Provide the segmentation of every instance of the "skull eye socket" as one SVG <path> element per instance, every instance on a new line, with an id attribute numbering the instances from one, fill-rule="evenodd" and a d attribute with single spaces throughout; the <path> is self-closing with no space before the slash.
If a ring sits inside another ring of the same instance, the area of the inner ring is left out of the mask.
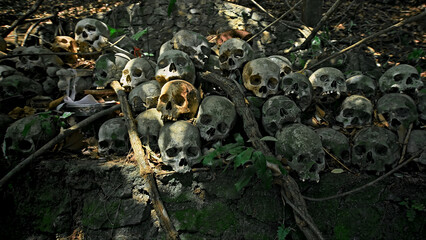
<path id="1" fill-rule="evenodd" d="M 132 75 L 132 76 L 137 77 L 141 77 L 142 73 L 142 70 L 138 68 L 134 69 L 133 68 Z"/>
<path id="2" fill-rule="evenodd" d="M 244 51 L 241 49 L 236 49 L 234 53 L 234 56 L 238 58 L 240 58 L 244 56 Z"/>
<path id="3" fill-rule="evenodd" d="M 170 148 L 166 150 L 166 155 L 171 158 L 176 157 L 178 154 L 180 150 L 178 148 L 174 147 Z"/>
<path id="4" fill-rule="evenodd" d="M 319 80 L 320 78 L 320 81 L 326 82 L 330 80 L 329 79 L 328 75 L 324 75 L 320 76 Z"/>
<path id="5" fill-rule="evenodd" d="M 276 112 L 277 114 L 277 109 L 275 108 L 269 108 L 266 112 L 266 114 L 264 115 L 269 116 L 275 116 Z"/>
<path id="6" fill-rule="evenodd" d="M 361 145 L 358 145 L 354 147 L 354 153 L 357 155 L 363 155 L 366 151 L 366 150 L 365 146 Z"/>
<path id="7" fill-rule="evenodd" d="M 31 149 L 32 145 L 32 143 L 26 140 L 19 140 L 18 142 L 18 146 L 20 150 L 27 151 Z"/>
<path id="8" fill-rule="evenodd" d="M 205 115 L 201 115 L 200 118 L 200 123 L 204 124 L 205 125 L 209 124 L 212 120 L 212 117 L 209 115 L 203 114 Z"/>
<path id="9" fill-rule="evenodd" d="M 227 124 L 223 122 L 222 122 L 218 124 L 217 129 L 221 134 L 222 132 L 222 134 L 226 132 L 228 128 Z"/>
<path id="10" fill-rule="evenodd" d="M 387 147 L 383 145 L 379 144 L 377 144 L 374 149 L 377 154 L 383 156 L 385 156 L 387 153 Z"/>
<path id="11" fill-rule="evenodd" d="M 181 66 L 185 66 L 187 63 L 187 59 L 183 57 L 178 57 L 176 60 L 176 65 Z"/>
<path id="12" fill-rule="evenodd" d="M 304 82 L 300 82 L 299 85 L 300 88 L 302 89 L 306 89 L 310 86 L 308 84 Z"/>
<path id="13" fill-rule="evenodd" d="M 419 80 L 420 78 L 421 77 L 417 74 L 414 73 L 410 75 L 410 78 L 413 80 Z"/>
<path id="14" fill-rule="evenodd" d="M 282 81 L 284 85 L 291 85 L 293 83 L 293 79 L 291 78 L 284 78 Z"/>
<path id="15" fill-rule="evenodd" d="M 342 113 L 343 117 L 348 118 L 353 116 L 354 114 L 354 110 L 352 109 L 344 109 Z"/>
<path id="16" fill-rule="evenodd" d="M 79 35 L 82 33 L 82 28 L 77 28 L 76 30 L 76 34 Z"/>
<path id="17" fill-rule="evenodd" d="M 27 58 L 32 61 L 36 61 L 39 60 L 39 56 L 35 55 L 31 55 Z"/>
<path id="18" fill-rule="evenodd" d="M 343 79 L 339 77 L 336 79 L 336 81 L 338 84 L 342 84 L 344 81 L 345 83 L 344 79 Z"/>
<path id="19" fill-rule="evenodd" d="M 402 74 L 398 74 L 394 76 L 394 81 L 398 82 L 399 81 L 403 80 L 403 75 Z"/>
<path id="20" fill-rule="evenodd" d="M 284 71 L 283 71 L 286 75 L 290 73 L 291 73 L 291 68 L 287 66 L 285 66 L 284 69 Z"/>
<path id="21" fill-rule="evenodd" d="M 164 67 L 168 66 L 168 62 L 165 60 L 161 60 L 160 62 L 159 60 L 158 67 L 161 68 L 166 68 Z"/>
<path id="22" fill-rule="evenodd" d="M 278 83 L 278 80 L 274 78 L 270 78 L 267 85 L 268 85 L 268 87 L 273 89 L 277 87 Z"/>
<path id="23" fill-rule="evenodd" d="M 197 147 L 191 146 L 193 147 L 189 147 L 187 150 L 187 156 L 190 157 L 194 157 L 198 156 L 199 150 L 199 148 Z"/>
<path id="24" fill-rule="evenodd" d="M 396 114 L 399 116 L 404 116 L 402 117 L 408 116 L 410 112 L 408 108 L 399 108 L 395 110 Z"/>
<path id="25" fill-rule="evenodd" d="M 222 63 L 226 62 L 228 58 L 225 54 L 223 54 L 219 56 L 219 61 Z"/>
<path id="26" fill-rule="evenodd" d="M 370 114 L 366 112 L 360 112 L 359 114 L 359 118 L 364 122 L 368 121 L 370 118 Z"/>
<path id="27" fill-rule="evenodd" d="M 91 31 L 96 31 L 96 27 L 92 25 L 88 24 L 90 25 L 86 25 L 86 27 L 85 27 L 87 30 L 93 32 Z"/>
<path id="28" fill-rule="evenodd" d="M 169 101 L 169 95 L 168 94 L 164 94 L 160 96 L 160 101 L 164 103 Z"/>
<path id="29" fill-rule="evenodd" d="M 105 141 L 101 141 L 98 143 L 100 148 L 103 149 L 105 149 L 109 147 L 109 142 Z"/>
<path id="30" fill-rule="evenodd" d="M 60 42 L 65 44 L 68 43 L 68 40 L 67 40 L 63 38 L 63 39 L 60 40 Z"/>
<path id="31" fill-rule="evenodd" d="M 349 152 L 348 150 L 343 150 L 340 155 L 341 155 L 342 160 L 349 160 L 350 159 Z"/>
<path id="32" fill-rule="evenodd" d="M 122 74 L 124 75 L 128 75 L 129 74 L 129 70 L 128 69 L 124 69 L 126 70 L 123 70 Z"/>
<path id="33" fill-rule="evenodd" d="M 122 148 L 125 147 L 125 142 L 121 140 L 114 140 L 114 147 L 118 148 Z"/>
<path id="34" fill-rule="evenodd" d="M 250 83 L 253 85 L 259 85 L 261 83 L 261 79 L 259 75 L 253 75 L 255 76 L 251 76 L 250 79 Z"/>
<path id="35" fill-rule="evenodd" d="M 176 104 L 179 106 L 183 106 L 183 105 L 185 102 L 185 98 L 180 95 L 175 95 L 177 96 L 174 96 L 175 105 Z"/>

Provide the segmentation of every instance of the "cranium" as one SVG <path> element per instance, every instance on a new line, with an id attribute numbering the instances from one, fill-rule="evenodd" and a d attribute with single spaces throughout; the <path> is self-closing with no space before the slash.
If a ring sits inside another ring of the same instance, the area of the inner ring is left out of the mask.
<path id="1" fill-rule="evenodd" d="M 173 45 L 172 40 L 169 40 L 167 41 L 161 45 L 160 49 L 158 54 L 159 56 L 163 54 L 166 51 L 175 49 L 173 47 Z"/>
<path id="2" fill-rule="evenodd" d="M 16 69 L 20 71 L 26 72 L 27 74 L 34 75 L 45 74 L 48 68 L 51 67 L 57 68 L 63 65 L 62 60 L 58 56 L 54 55 L 42 55 L 44 54 L 48 54 L 53 52 L 48 49 L 43 47 L 37 46 L 32 46 L 23 49 L 20 53 L 23 54 L 29 54 L 27 55 L 19 57 L 19 61 L 16 64 Z"/>
<path id="3" fill-rule="evenodd" d="M 143 145 L 149 146 L 152 150 L 156 152 L 159 150 L 158 145 L 158 139 L 160 130 L 163 126 L 163 122 L 161 119 L 161 113 L 156 110 L 155 108 L 151 108 L 139 114 L 136 118 L 137 124 L 137 129 Z"/>
<path id="4" fill-rule="evenodd" d="M 195 69 L 194 65 L 189 57 L 185 52 L 178 50 L 168 50 L 158 57 L 155 78 L 160 84 L 162 87 L 166 82 L 177 79 L 185 80 L 193 85 L 195 82 Z"/>
<path id="5" fill-rule="evenodd" d="M 284 95 L 292 99 L 299 107 L 303 111 L 310 106 L 312 99 L 313 92 L 312 85 L 308 78 L 304 74 L 298 73 L 290 73 L 283 77 L 280 82 L 280 86 L 279 88 L 283 91 Z"/>
<path id="6" fill-rule="evenodd" d="M 271 60 L 267 58 L 260 58 L 249 61 L 244 67 L 242 76 L 245 88 L 249 90 L 254 93 L 258 97 L 265 98 L 278 92 L 279 78 L 280 70 L 278 66 Z"/>
<path id="7" fill-rule="evenodd" d="M 265 130 L 269 135 L 274 136 L 278 130 L 282 129 L 286 124 L 292 123 L 300 121 L 300 115 L 301 111 L 297 105 L 291 99 L 287 97 L 282 95 L 277 95 L 279 96 L 274 96 L 270 98 L 263 104 L 262 111 L 262 124 Z"/>
<path id="8" fill-rule="evenodd" d="M 98 150 L 100 154 L 110 154 L 123 155 L 128 153 L 129 149 L 129 140 L 128 133 L 124 118 L 113 118 L 104 122 L 101 126 L 98 133 L 98 144 L 99 148 Z"/>
<path id="9" fill-rule="evenodd" d="M 150 60 L 143 58 L 135 58 L 128 61 L 123 70 L 120 82 L 123 87 L 131 87 L 133 88 L 142 83 L 155 79 L 155 74 L 156 64 Z"/>
<path id="10" fill-rule="evenodd" d="M 186 30 L 179 30 L 174 36 L 171 41 L 173 44 L 174 49 L 180 50 L 188 54 L 188 56 L 193 60 L 194 66 L 198 69 L 203 69 L 210 55 L 211 50 L 208 42 L 206 38 L 200 34 L 192 31 Z"/>
<path id="11" fill-rule="evenodd" d="M 94 48 L 98 51 L 102 50 L 102 48 L 107 42 L 109 38 L 109 31 L 108 26 L 104 23 L 96 19 L 86 18 L 81 20 L 76 24 L 75 29 L 75 40 L 80 44 L 86 44 Z"/>
<path id="12" fill-rule="evenodd" d="M 348 94 L 353 95 L 362 95 L 366 97 L 366 98 L 373 99 L 375 95 L 376 89 L 376 81 L 371 78 L 365 75 L 356 75 L 351 77 L 346 80 L 347 92 Z"/>
<path id="13" fill-rule="evenodd" d="M 379 80 L 379 84 L 380 90 L 384 93 L 403 93 L 410 94 L 418 91 L 423 85 L 423 83 L 418 72 L 416 68 L 410 65 L 406 64 L 400 64 L 389 69 L 381 76 Z"/>
<path id="14" fill-rule="evenodd" d="M 5 78 L 9 76 L 17 74 L 17 70 L 9 66 L 5 65 L 0 65 L 0 82 Z"/>
<path id="15" fill-rule="evenodd" d="M 350 148 L 349 139 L 342 133 L 338 131 L 331 128 L 319 128 L 321 129 L 316 129 L 315 131 L 320 137 L 322 144 L 323 147 L 340 160 L 344 161 L 346 163 L 350 163 Z"/>
<path id="16" fill-rule="evenodd" d="M 77 47 L 77 43 L 72 37 L 66 36 L 56 36 L 53 43 L 51 47 L 52 51 L 57 52 L 62 52 L 77 53 L 78 51 Z M 62 56 L 62 58 L 66 63 L 73 64 L 77 62 L 78 56 L 76 55 L 64 55 L 66 56 Z"/>
<path id="17" fill-rule="evenodd" d="M 377 103 L 377 113 L 382 114 L 385 119 L 389 125 L 389 129 L 396 131 L 402 126 L 408 129 L 409 125 L 417 120 L 418 116 L 417 109 L 416 105 L 412 98 L 407 95 L 399 93 L 390 93 L 386 94 L 379 99 Z"/>
<path id="18" fill-rule="evenodd" d="M 320 138 L 313 130 L 306 126 L 299 123 L 294 123 L 283 128 L 276 133 L 275 151 L 277 155 L 279 154 L 287 160 L 290 167 L 297 172 L 299 176 L 303 181 L 307 179 L 319 182 L 319 172 L 323 170 L 325 166 L 325 157 Z"/>
<path id="19" fill-rule="evenodd" d="M 395 165 L 400 155 L 400 151 L 397 136 L 389 130 L 375 126 L 361 129 L 354 137 L 352 151 L 352 163 L 359 166 L 361 169 L 381 172 L 385 171 L 386 165 Z"/>
<path id="20" fill-rule="evenodd" d="M 158 143 L 162 159 L 165 165 L 172 167 L 173 170 L 179 173 L 189 172 L 192 166 L 200 162 L 201 150 L 200 136 L 198 128 L 191 124 L 185 121 L 178 121 L 176 122 L 166 124 L 161 128 Z"/>
<path id="21" fill-rule="evenodd" d="M 290 74 L 292 71 L 292 65 L 291 63 L 286 57 L 278 55 L 274 55 L 267 57 L 270 59 L 280 67 L 280 77 L 281 79 L 286 75 Z"/>
<path id="22" fill-rule="evenodd" d="M 423 151 L 419 157 L 413 160 L 424 164 L 426 164 L 426 130 L 425 130 L 416 129 L 411 132 L 409 140 L 407 146 L 407 152 L 411 155 L 415 155 L 418 151 L 423 150 Z"/>
<path id="23" fill-rule="evenodd" d="M 370 100 L 363 96 L 359 95 L 351 95 L 344 100 L 341 106 L 341 110 L 338 116 L 336 116 L 336 120 L 342 123 L 345 128 L 350 127 L 357 127 L 361 126 L 370 125 L 371 123 L 373 111 L 373 106 Z"/>
<path id="24" fill-rule="evenodd" d="M 237 69 L 243 67 L 244 64 L 254 58 L 254 52 L 252 48 L 248 43 L 243 40 L 236 38 L 231 38 L 221 45 L 219 52 L 219 56 L 220 66 L 222 70 L 228 71 Z"/>
<path id="25" fill-rule="evenodd" d="M 316 100 L 322 103 L 332 103 L 339 99 L 341 95 L 346 93 L 347 89 L 345 81 L 345 77 L 341 71 L 335 68 L 329 67 L 323 67 L 313 72 L 309 79 L 311 83 L 314 90 L 314 93 Z"/>
<path id="26" fill-rule="evenodd" d="M 4 156 L 12 161 L 17 160 L 20 158 L 29 156 L 31 154 L 50 140 L 57 134 L 57 129 L 52 116 L 44 114 L 38 114 L 36 115 L 31 115 L 16 121 L 8 127 L 6 131 L 2 148 Z"/>
<path id="27" fill-rule="evenodd" d="M 0 95 L 3 97 L 10 97 L 14 96 L 21 95 L 28 98 L 31 97 L 38 95 L 42 95 L 43 91 L 42 85 L 39 83 L 31 79 L 21 75 L 11 75 L 0 81 Z"/>
<path id="28" fill-rule="evenodd" d="M 121 53 L 108 53 L 100 56 L 96 61 L 94 72 L 94 79 L 95 77 L 94 85 L 97 87 L 105 87 L 111 82 L 115 80 L 119 80 L 121 78 L 122 72 L 128 62 L 129 62 L 130 58 L 125 55 Z"/>
<path id="29" fill-rule="evenodd" d="M 144 82 L 135 87 L 129 94 L 128 99 L 133 111 L 137 113 L 144 111 L 146 109 L 150 108 L 154 108 L 157 106 L 158 98 L 160 95 L 161 89 L 159 83 L 155 80 L 150 80 L 152 81 Z"/>
<path id="30" fill-rule="evenodd" d="M 234 125 L 236 120 L 236 111 L 233 103 L 227 98 L 223 96 L 211 95 L 203 99 L 201 103 L 199 108 L 197 117 L 195 121 L 195 125 L 199 128 L 201 138 L 207 141 L 212 141 L 225 139 Z"/>
<path id="31" fill-rule="evenodd" d="M 159 97 L 157 106 L 157 110 L 162 112 L 162 119 L 172 120 L 183 119 L 190 119 L 194 117 L 197 111 L 199 104 L 200 100 L 200 96 L 198 91 L 193 85 L 188 82 L 184 80 L 173 80 L 166 83 L 161 89 L 160 97 Z"/>

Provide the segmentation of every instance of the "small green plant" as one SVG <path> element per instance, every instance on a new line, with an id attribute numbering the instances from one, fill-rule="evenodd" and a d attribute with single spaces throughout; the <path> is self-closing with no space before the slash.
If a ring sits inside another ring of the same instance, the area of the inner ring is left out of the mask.
<path id="1" fill-rule="evenodd" d="M 422 49 L 414 48 L 412 52 L 408 54 L 407 59 L 410 60 L 415 61 L 417 64 L 421 58 L 426 56 L 426 52 Z"/>
<path id="2" fill-rule="evenodd" d="M 282 225 L 278 227 L 277 236 L 278 240 L 285 240 L 288 234 L 290 233 L 291 229 L 290 227 L 285 227 L 285 226 L 283 223 Z"/>
<path id="3" fill-rule="evenodd" d="M 407 210 L 406 215 L 407 219 L 411 222 L 415 219 L 417 212 L 422 212 L 426 211 L 426 208 L 424 204 L 416 200 L 410 200 L 406 198 L 405 201 L 403 201 L 399 203 L 401 206 L 405 206 Z"/>
<path id="4" fill-rule="evenodd" d="M 167 11 L 169 18 L 171 14 L 171 12 L 174 10 L 175 6 L 176 0 L 170 0 L 169 3 L 168 7 L 168 11 Z"/>
<path id="5" fill-rule="evenodd" d="M 244 168 L 242 175 L 235 185 L 238 192 L 249 183 L 253 176 L 257 175 L 257 177 L 261 179 L 264 184 L 265 188 L 269 189 L 271 187 L 273 178 L 271 170 L 267 166 L 267 162 L 273 163 L 278 165 L 282 173 L 286 175 L 286 171 L 281 163 L 274 156 L 265 156 L 263 153 L 252 148 L 244 145 L 244 140 L 241 135 L 237 134 L 234 137 L 236 142 L 227 144 L 222 146 L 219 142 L 213 146 L 214 150 L 201 158 L 204 165 L 214 167 L 216 167 L 223 163 L 218 159 L 223 159 L 229 163 L 225 169 L 233 162 L 234 170 L 240 167 Z M 269 138 L 262 139 L 265 141 L 271 140 Z"/>

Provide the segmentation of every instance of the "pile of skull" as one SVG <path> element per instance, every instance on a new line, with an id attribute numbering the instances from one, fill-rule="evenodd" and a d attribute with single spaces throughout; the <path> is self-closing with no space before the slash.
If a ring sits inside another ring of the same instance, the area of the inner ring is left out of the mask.
<path id="1" fill-rule="evenodd" d="M 236 83 L 247 97 L 263 132 L 275 138 L 275 155 L 287 160 L 288 166 L 296 172 L 302 180 L 319 180 L 319 172 L 325 169 L 326 150 L 345 164 L 366 171 L 381 172 L 396 165 L 402 152 L 401 142 L 397 134 L 400 129 L 408 129 L 410 125 L 414 126 L 408 144 L 407 153 L 412 154 L 426 147 L 426 130 L 420 130 L 421 122 L 426 120 L 426 89 L 421 90 L 424 84 L 415 67 L 403 64 L 388 69 L 377 81 L 368 76 L 360 74 L 346 77 L 340 70 L 330 67 L 324 67 L 310 73 L 293 72 L 291 61 L 282 56 L 256 57 L 252 48 L 247 42 L 233 37 L 220 46 L 218 54 L 212 54 L 210 43 L 200 34 L 186 30 L 181 30 L 162 46 L 156 63 L 143 57 L 131 58 L 126 54 L 114 52 L 101 55 L 96 61 L 93 76 L 79 78 L 65 73 L 73 72 L 62 67 L 62 60 L 55 56 L 35 55 L 21 57 L 16 63 L 16 69 L 6 66 L 0 66 L 0 83 L 2 98 L 18 93 L 22 95 L 52 93 L 55 86 L 61 90 L 72 89 L 78 93 L 93 86 L 105 87 L 114 80 L 119 80 L 123 87 L 130 89 L 128 100 L 136 117 L 138 129 L 142 143 L 161 155 L 162 163 L 180 173 L 188 172 L 195 164 L 199 164 L 203 151 L 216 142 L 225 141 L 233 130 L 238 117 L 234 105 L 227 97 L 223 90 L 197 78 L 196 71 L 208 71 L 216 73 Z M 2 150 L 6 157 L 19 152 L 24 155 L 34 152 L 37 146 L 54 136 L 54 131 L 47 132 L 40 121 L 34 121 L 36 115 L 16 121 L 6 131 Z M 123 118 L 114 118 L 104 122 L 99 130 L 99 154 L 126 154 L 129 150 L 129 140 Z M 100 49 L 108 43 L 108 28 L 104 23 L 93 19 L 83 19 L 76 25 L 75 36 L 78 45 Z M 313 127 L 310 120 L 319 118 L 314 109 L 319 106 L 332 112 L 333 127 Z M 39 47 L 17 48 L 18 53 L 41 53 L 50 51 Z M 386 127 L 374 125 L 375 113 L 386 122 Z M 45 73 L 43 82 L 25 76 Z M 73 40 L 69 37 L 58 40 L 63 43 Z M 31 130 L 21 134 L 31 121 Z M 17 69 L 29 74 L 18 74 Z M 356 130 L 354 136 L 347 130 Z M 425 162 L 425 154 L 419 161 Z"/>

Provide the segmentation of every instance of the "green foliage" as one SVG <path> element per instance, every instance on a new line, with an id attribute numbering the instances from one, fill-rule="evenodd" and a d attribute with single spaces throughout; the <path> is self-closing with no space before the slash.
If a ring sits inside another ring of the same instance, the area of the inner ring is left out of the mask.
<path id="1" fill-rule="evenodd" d="M 148 33 L 148 28 L 144 29 L 138 32 L 132 36 L 131 37 L 133 40 L 138 41 L 144 34 Z"/>
<path id="2" fill-rule="evenodd" d="M 404 199 L 406 200 L 399 203 L 401 206 L 405 206 L 407 209 L 406 215 L 407 219 L 411 222 L 413 222 L 416 216 L 416 212 L 422 212 L 426 211 L 426 208 L 424 204 L 416 200 L 414 200 Z"/>
<path id="3" fill-rule="evenodd" d="M 234 170 L 240 167 L 243 167 L 243 173 L 239 180 L 234 184 L 238 192 L 247 185 L 255 175 L 264 183 L 265 188 L 269 189 L 271 187 L 273 178 L 271 170 L 267 166 L 267 162 L 273 163 L 278 165 L 282 173 L 287 174 L 281 162 L 272 156 L 265 156 L 263 153 L 252 148 L 244 145 L 244 140 L 241 135 L 237 134 L 234 137 L 236 142 L 227 144 L 222 146 L 220 143 L 215 144 L 212 151 L 201 158 L 204 165 L 214 167 L 218 166 L 223 162 L 219 160 L 226 157 L 226 161 L 233 162 L 234 166 Z M 273 141 L 270 137 L 264 140 Z"/>
<path id="4" fill-rule="evenodd" d="M 171 12 L 174 10 L 175 6 L 176 0 L 170 0 L 169 3 L 168 7 L 168 11 L 167 11 L 169 18 L 171 14 Z"/>
<path id="5" fill-rule="evenodd" d="M 112 27 L 108 26 L 109 31 L 110 35 L 110 37 L 111 39 L 125 34 L 125 31 L 122 29 L 116 29 Z"/>
<path id="6" fill-rule="evenodd" d="M 285 226 L 283 223 L 282 225 L 278 227 L 277 236 L 278 240 L 285 240 L 288 234 L 290 233 L 291 229 L 290 227 L 285 227 Z"/>
<path id="7" fill-rule="evenodd" d="M 426 56 L 426 52 L 422 49 L 414 48 L 412 52 L 408 54 L 407 59 L 410 60 L 415 61 L 417 63 L 421 58 Z"/>

